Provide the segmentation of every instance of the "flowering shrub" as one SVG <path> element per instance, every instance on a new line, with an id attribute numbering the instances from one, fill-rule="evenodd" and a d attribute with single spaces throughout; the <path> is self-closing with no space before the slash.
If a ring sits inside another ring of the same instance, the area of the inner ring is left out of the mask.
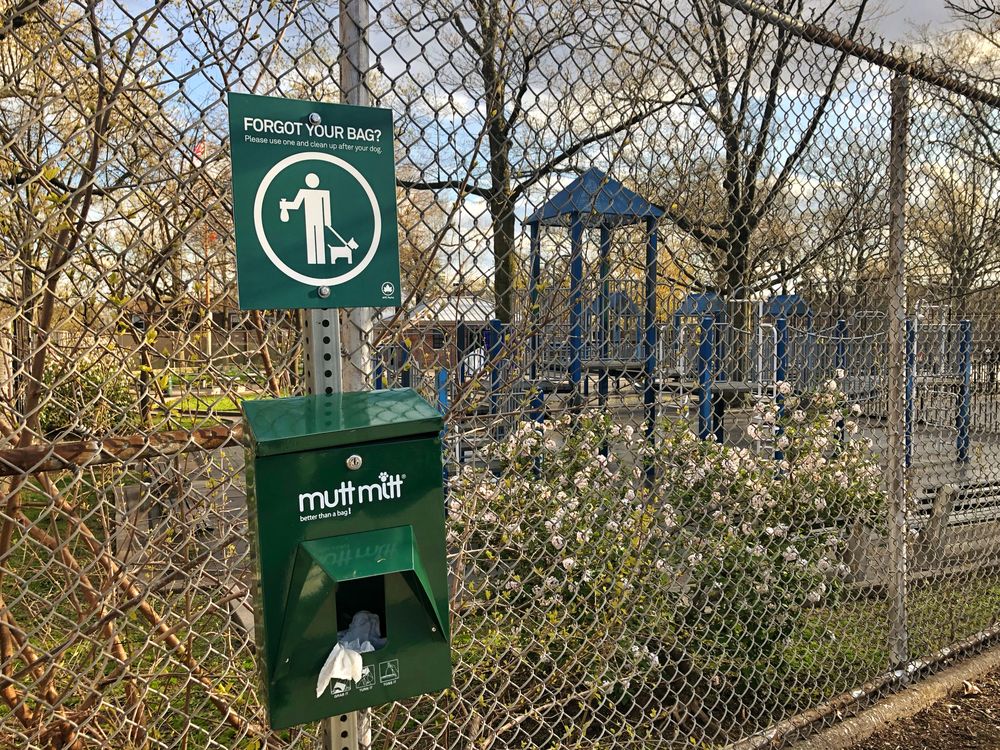
<path id="1" fill-rule="evenodd" d="M 497 700 L 498 715 L 509 714 L 512 705 L 537 712 L 540 697 L 547 701 L 559 694 L 551 714 L 562 715 L 564 705 L 620 698 L 634 677 L 657 669 L 659 657 L 646 631 L 636 628 L 649 611 L 662 609 L 656 598 L 667 596 L 649 550 L 661 545 L 672 531 L 672 524 L 643 483 L 636 460 L 647 448 L 630 427 L 620 429 L 599 415 L 583 415 L 571 427 L 568 417 L 548 425 L 525 423 L 504 441 L 495 445 L 491 457 L 498 474 L 486 469 L 465 469 L 452 481 L 449 498 L 451 544 L 460 546 L 456 575 L 462 575 L 470 599 L 459 601 L 455 643 L 467 650 L 459 664 L 482 664 L 467 678 L 477 684 L 461 687 L 462 676 L 455 677 L 460 696 Z M 599 446 L 611 440 L 616 454 L 630 456 L 629 460 L 603 458 Z M 482 731 L 497 731 L 496 721 L 484 717 Z M 488 713 L 488 705 L 468 709 Z M 508 677 L 497 682 L 498 668 Z M 503 746 L 517 746 L 508 736 Z M 505 684 L 511 693 L 500 693 Z"/>
<path id="2" fill-rule="evenodd" d="M 739 681 L 756 683 L 781 666 L 779 648 L 807 607 L 835 602 L 847 570 L 842 554 L 848 527 L 853 524 L 876 526 L 882 517 L 883 495 L 879 487 L 880 466 L 868 439 L 841 440 L 841 430 L 851 439 L 857 432 L 858 407 L 848 405 L 836 379 L 829 380 L 819 392 L 797 397 L 788 384 L 778 383 L 776 399 L 758 403 L 747 431 L 751 438 L 765 441 L 760 450 L 722 446 L 712 441 L 696 441 L 687 429 L 676 433 L 661 446 L 664 496 L 684 519 L 686 558 L 674 560 L 686 584 L 677 606 L 677 620 L 686 649 Z"/>
<path id="3" fill-rule="evenodd" d="M 457 680 L 468 711 L 484 715 L 481 723 L 510 746 L 514 737 L 498 730 L 489 716 L 489 700 L 495 700 L 500 717 L 522 702 L 533 718 L 507 728 L 533 734 L 520 740 L 538 742 L 546 722 L 537 699 L 553 700 L 553 717 L 572 704 L 591 716 L 605 700 L 641 706 L 678 673 L 696 684 L 692 669 L 723 676 L 734 695 L 781 668 L 781 646 L 806 608 L 835 602 L 846 570 L 841 555 L 847 521 L 871 522 L 880 512 L 879 470 L 869 444 L 861 440 L 839 441 L 841 423 L 848 434 L 858 429 L 835 380 L 822 391 L 802 398 L 781 383 L 777 399 L 756 405 L 749 435 L 762 443 L 758 451 L 699 440 L 685 422 L 660 424 L 655 449 L 633 427 L 614 424 L 610 416 L 590 413 L 545 424 L 527 423 L 492 449 L 489 468 L 465 468 L 450 486 L 450 545 L 457 550 L 456 573 L 466 592 L 459 599 L 455 644 L 468 652 L 459 663 L 475 665 L 464 686 Z M 771 451 L 779 445 L 784 457 L 776 462 Z M 647 482 L 645 467 L 652 467 L 656 479 Z M 498 684 L 497 669 L 509 677 Z"/>

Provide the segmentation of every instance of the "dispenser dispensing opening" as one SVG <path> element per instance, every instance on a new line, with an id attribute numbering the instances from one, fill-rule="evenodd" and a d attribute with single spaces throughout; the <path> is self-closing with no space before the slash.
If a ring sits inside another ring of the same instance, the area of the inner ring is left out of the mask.
<path id="1" fill-rule="evenodd" d="M 355 622 L 356 614 L 366 612 L 378 617 L 378 633 L 368 633 L 375 651 L 384 647 L 389 636 L 386 612 L 385 575 L 376 575 L 368 577 L 338 582 L 336 594 L 337 629 L 340 632 L 348 631 Z"/>

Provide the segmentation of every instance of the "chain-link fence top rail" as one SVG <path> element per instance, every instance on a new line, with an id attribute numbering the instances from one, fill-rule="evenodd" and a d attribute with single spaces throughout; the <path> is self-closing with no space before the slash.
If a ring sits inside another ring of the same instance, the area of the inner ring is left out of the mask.
<path id="1" fill-rule="evenodd" d="M 394 110 L 404 305 L 361 320 L 372 356 L 354 360 L 372 387 L 415 386 L 444 411 L 455 672 L 454 689 L 375 710 L 374 743 L 381 748 L 662 747 L 777 741 L 994 637 L 1000 586 L 1000 334 L 996 316 L 1000 215 L 997 95 L 986 87 L 995 53 L 988 27 L 940 40 L 923 62 L 865 40 L 866 5 L 832 5 L 810 16 L 802 3 L 434 0 L 372 6 L 364 20 L 371 65 L 364 79 L 374 103 Z M 315 729 L 269 733 L 257 694 L 238 402 L 303 392 L 302 314 L 240 312 L 236 306 L 225 91 L 338 101 L 339 16 L 331 3 L 13 1 L 0 4 L 0 604 L 0 746 L 36 748 L 313 746 Z"/>

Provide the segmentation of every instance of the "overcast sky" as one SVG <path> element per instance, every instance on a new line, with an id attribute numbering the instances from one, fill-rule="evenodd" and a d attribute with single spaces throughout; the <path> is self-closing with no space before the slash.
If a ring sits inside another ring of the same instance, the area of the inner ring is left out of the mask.
<path id="1" fill-rule="evenodd" d="M 869 22 L 869 28 L 885 37 L 890 41 L 905 42 L 916 36 L 922 27 L 929 27 L 931 31 L 942 30 L 948 26 L 952 20 L 943 0 L 885 0 L 881 10 Z"/>

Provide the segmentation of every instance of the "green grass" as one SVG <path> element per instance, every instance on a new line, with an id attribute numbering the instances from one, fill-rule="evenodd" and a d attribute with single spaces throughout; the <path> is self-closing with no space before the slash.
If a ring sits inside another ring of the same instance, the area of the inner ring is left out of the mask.
<path id="1" fill-rule="evenodd" d="M 916 657 L 929 655 L 960 640 L 993 626 L 1000 620 L 1000 580 L 977 577 L 974 573 L 951 577 L 928 584 L 910 585 L 908 608 L 909 637 L 911 654 Z"/>
<path id="2" fill-rule="evenodd" d="M 788 673 L 785 679 L 794 685 L 796 707 L 804 708 L 849 690 L 888 670 L 888 603 L 878 598 L 866 598 L 861 600 L 842 602 L 832 608 L 818 608 L 807 612 L 787 642 L 782 654 Z"/>
<path id="3" fill-rule="evenodd" d="M 180 398 L 166 399 L 168 413 L 178 412 L 182 413 L 201 412 L 238 412 L 242 401 L 255 398 L 256 394 L 246 394 L 235 398 L 229 395 L 223 394 L 212 395 L 206 394 L 188 394 Z"/>
<path id="4" fill-rule="evenodd" d="M 810 705 L 851 689 L 889 669 L 888 637 L 890 612 L 888 602 L 883 598 L 868 597 L 842 603 L 831 609 L 815 609 L 805 616 L 784 649 L 783 656 L 805 705 Z M 927 657 L 956 642 L 997 624 L 1000 620 L 1000 581 L 970 575 L 937 580 L 910 587 L 907 608 L 910 652 L 911 658 Z"/>
<path id="5" fill-rule="evenodd" d="M 260 394 L 247 392 L 238 395 L 226 394 L 188 394 L 182 397 L 166 399 L 166 409 L 157 414 L 157 428 L 166 430 L 181 429 L 188 430 L 216 426 L 224 421 L 219 417 L 228 417 L 240 412 L 240 405 L 243 401 L 259 398 Z"/>

